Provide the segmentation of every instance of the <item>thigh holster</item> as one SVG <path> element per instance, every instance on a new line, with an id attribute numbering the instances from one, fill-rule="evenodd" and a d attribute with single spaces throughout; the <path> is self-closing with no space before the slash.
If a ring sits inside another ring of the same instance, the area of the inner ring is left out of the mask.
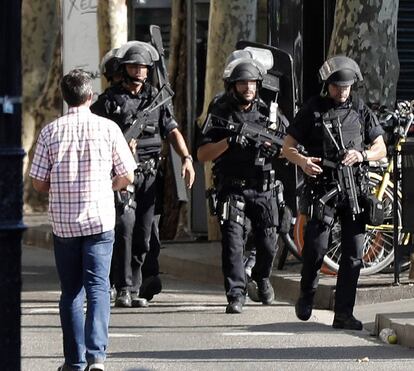
<path id="1" fill-rule="evenodd" d="M 326 225 L 332 227 L 335 221 L 336 208 L 328 206 L 328 202 L 332 200 L 339 193 L 336 187 L 322 197 L 314 200 L 313 208 L 311 217 L 315 219 L 320 221 Z"/>
<path id="2" fill-rule="evenodd" d="M 125 210 L 130 209 L 128 208 L 136 209 L 136 203 L 134 199 L 135 187 L 131 184 L 127 186 L 125 190 L 115 192 L 115 203 L 118 213 L 122 214 Z"/>
<path id="3" fill-rule="evenodd" d="M 242 197 L 238 196 L 230 195 L 226 197 L 225 202 L 219 202 L 218 205 L 217 215 L 218 215 L 220 223 L 222 224 L 226 221 L 233 221 L 241 225 L 244 225 L 245 217 L 245 202 Z"/>

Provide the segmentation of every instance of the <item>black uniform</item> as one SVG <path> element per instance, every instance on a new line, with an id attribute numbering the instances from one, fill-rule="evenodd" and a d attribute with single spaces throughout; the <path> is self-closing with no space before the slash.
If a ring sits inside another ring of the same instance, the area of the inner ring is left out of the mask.
<path id="1" fill-rule="evenodd" d="M 335 302 L 335 312 L 348 316 L 352 315 L 355 299 L 357 283 L 362 263 L 362 252 L 365 229 L 365 222 L 362 214 L 352 215 L 349 204 L 343 199 L 337 197 L 328 204 L 322 218 L 313 212 L 306 228 L 304 244 L 301 289 L 302 295 L 306 301 L 312 302 L 317 287 L 319 271 L 323 262 L 323 258 L 327 250 L 331 228 L 335 217 L 339 217 L 341 225 L 341 257 L 337 280 Z M 332 98 L 317 96 L 310 99 L 304 107 L 298 112 L 292 125 L 288 126 L 287 133 L 304 146 L 309 156 L 318 157 L 335 162 L 342 160 L 322 124 L 322 119 L 327 123 L 335 139 L 339 142 L 339 135 L 335 125 L 339 118 L 342 125 L 343 141 L 346 148 L 361 151 L 384 132 L 375 116 L 359 98 L 352 97 L 342 104 L 336 104 Z M 304 204 L 313 208 L 306 207 L 306 211 L 311 210 L 315 211 L 316 202 L 330 190 L 337 180 L 336 170 L 329 168 L 323 167 L 323 173 L 315 179 L 306 177 L 303 195 L 305 199 Z M 357 191 L 361 196 L 366 190 L 367 182 L 366 169 L 360 165 L 355 165 L 353 170 L 358 187 Z"/>
<path id="2" fill-rule="evenodd" d="M 150 242 L 154 216 L 154 208 L 157 192 L 156 179 L 157 169 L 163 140 L 174 129 L 178 127 L 177 122 L 160 106 L 145 117 L 148 129 L 138 139 L 137 149 L 135 155 L 138 167 L 135 174 L 135 190 L 131 200 L 125 199 L 123 203 L 118 203 L 117 221 L 115 231 L 114 257 L 115 263 L 115 273 L 114 278 L 116 290 L 129 290 L 134 293 L 139 291 L 142 281 L 142 268 L 146 255 L 150 250 Z M 158 91 L 149 84 L 145 83 L 140 93 L 136 95 L 131 94 L 121 83 L 106 90 L 91 107 L 92 112 L 115 121 L 123 131 L 127 130 L 135 120 L 137 113 L 150 105 Z M 152 274 L 158 273 L 158 259 L 151 259 L 154 267 L 148 267 L 148 271 Z"/>
<path id="3" fill-rule="evenodd" d="M 243 254 L 245 239 L 245 217 L 250 218 L 257 248 L 257 260 L 252 272 L 252 279 L 258 282 L 270 276 L 273 260 L 276 253 L 278 216 L 276 201 L 273 193 L 275 180 L 270 158 L 264 158 L 263 164 L 258 164 L 258 157 L 262 155 L 260 150 L 250 143 L 245 149 L 232 146 L 216 159 L 213 166 L 214 182 L 218 200 L 217 211 L 222 237 L 222 266 L 226 295 L 229 302 L 244 298 L 246 294 L 246 280 L 243 262 Z M 236 122 L 246 122 L 250 125 L 266 126 L 266 107 L 255 102 L 252 109 L 248 112 L 240 111 L 234 99 L 227 95 L 220 95 L 214 99 L 209 108 L 209 112 L 214 115 L 215 124 L 225 126 L 225 120 Z M 219 141 L 235 134 L 229 130 L 225 129 L 212 129 L 201 138 L 200 145 Z"/>

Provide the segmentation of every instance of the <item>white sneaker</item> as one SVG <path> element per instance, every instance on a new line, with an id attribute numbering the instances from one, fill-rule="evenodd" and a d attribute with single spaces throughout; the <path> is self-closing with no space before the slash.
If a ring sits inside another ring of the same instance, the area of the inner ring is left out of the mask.
<path id="1" fill-rule="evenodd" d="M 90 365 L 89 364 L 88 371 L 104 371 L 104 364 L 102 363 L 95 363 Z"/>

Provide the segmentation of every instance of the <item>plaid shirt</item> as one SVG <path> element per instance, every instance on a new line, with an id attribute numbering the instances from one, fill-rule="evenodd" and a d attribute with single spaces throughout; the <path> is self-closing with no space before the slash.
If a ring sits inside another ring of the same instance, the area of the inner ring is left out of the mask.
<path id="1" fill-rule="evenodd" d="M 49 124 L 42 129 L 39 136 L 30 172 L 30 177 L 50 183 L 49 196 L 49 215 L 54 234 L 60 237 L 73 237 L 97 234 L 113 229 L 115 224 L 115 216 L 114 195 L 112 189 L 111 173 L 124 176 L 128 173 L 133 172 L 136 167 L 135 161 L 119 127 L 112 121 L 92 114 L 86 106 L 68 108 L 68 113 Z"/>

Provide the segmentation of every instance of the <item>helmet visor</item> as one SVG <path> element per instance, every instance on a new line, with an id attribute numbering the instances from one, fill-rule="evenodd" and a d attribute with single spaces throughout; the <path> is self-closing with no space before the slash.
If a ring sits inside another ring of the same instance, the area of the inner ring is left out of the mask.
<path id="1" fill-rule="evenodd" d="M 150 57 L 152 61 L 158 61 L 159 59 L 159 55 L 157 51 L 151 44 L 139 41 L 129 41 L 121 46 L 117 51 L 115 55 L 115 56 L 121 60 L 123 64 L 127 63 L 138 63 L 133 61 L 132 60 L 131 58 L 124 59 L 128 52 L 131 48 L 135 48 L 139 50 L 142 50 L 144 54 L 145 53 L 149 54 Z M 149 63 L 143 63 L 146 65 Z"/>
<path id="2" fill-rule="evenodd" d="M 348 70 L 343 69 L 336 72 L 331 75 L 326 81 L 328 84 L 332 84 L 343 87 L 353 85 L 356 80 L 356 75 L 354 71 Z"/>
<path id="3" fill-rule="evenodd" d="M 344 56 L 335 56 L 325 61 L 319 71 L 319 76 L 321 81 L 326 81 L 334 74 L 339 71 L 343 70 L 347 70 L 351 71 L 355 76 L 351 79 L 358 82 L 363 80 L 358 64 L 352 59 L 348 57 Z"/>

